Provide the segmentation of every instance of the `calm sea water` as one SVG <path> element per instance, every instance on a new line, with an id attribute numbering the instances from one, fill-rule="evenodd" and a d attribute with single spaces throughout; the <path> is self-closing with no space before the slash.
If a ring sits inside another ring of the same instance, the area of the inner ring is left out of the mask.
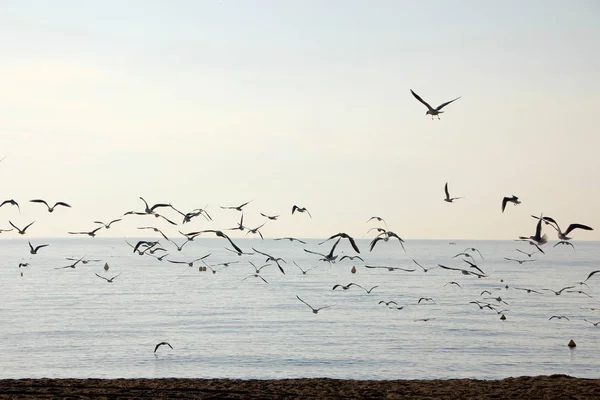
<path id="1" fill-rule="evenodd" d="M 357 241 L 365 261 L 317 262 L 318 256 L 303 252 L 303 248 L 328 253 L 333 241 L 318 247 L 318 240 L 308 240 L 306 245 L 268 239 L 236 239 L 243 251 L 260 250 L 286 260 L 284 276 L 273 264 L 259 272 L 269 283 L 254 277 L 249 260 L 263 266 L 263 255 L 239 256 L 224 250 L 225 240 L 197 238 L 178 252 L 171 243 L 161 241 L 171 254 L 162 261 L 135 254 L 123 239 L 80 238 L 76 239 L 34 239 L 34 244 L 49 243 L 35 255 L 30 255 L 26 239 L 1 240 L 0 378 L 73 377 L 123 378 L 144 377 L 242 378 L 247 379 L 318 377 L 365 379 L 503 378 L 513 376 L 563 373 L 579 377 L 598 377 L 597 361 L 600 357 L 600 328 L 582 320 L 600 321 L 600 301 L 600 274 L 588 280 L 589 287 L 576 284 L 600 266 L 600 242 L 575 242 L 576 252 L 569 247 L 545 245 L 546 253 L 532 256 L 536 261 L 520 265 L 503 258 L 527 259 L 514 249 L 533 251 L 533 246 L 515 241 L 458 241 L 453 246 L 446 241 L 406 241 L 406 254 L 397 242 L 378 243 L 371 254 L 366 240 Z M 438 268 L 425 272 L 411 262 L 415 259 L 427 268 L 440 264 L 469 269 L 467 264 L 453 255 L 474 246 L 484 254 L 471 253 L 487 277 L 480 278 Z M 185 265 L 169 263 L 165 260 L 190 260 L 210 253 L 208 265 L 238 261 L 214 273 Z M 538 294 L 519 291 L 515 287 L 558 290 L 570 285 L 587 293 Z M 481 309 L 470 301 L 485 301 L 505 310 L 506 321 L 491 309 Z M 332 286 L 354 282 L 368 288 L 378 285 L 370 294 L 356 287 L 333 291 Z M 102 260 L 64 269 L 54 269 L 71 264 L 66 257 Z M 410 272 L 364 268 L 365 264 L 415 268 Z M 314 307 L 332 306 L 315 314 L 296 298 L 297 294 Z M 337 248 L 343 254 L 356 254 L 344 239 Z M 378 302 L 394 300 L 404 309 L 391 309 Z M 155 344 L 168 340 L 174 350 L 162 345 L 154 354 Z M 304 276 L 292 261 L 305 269 L 319 265 Z M 121 274 L 110 284 L 94 274 L 110 277 Z M 573 350 L 566 346 L 572 338 L 578 345 Z M 422 296 L 436 301 L 416 304 Z M 548 320 L 554 314 L 570 318 Z M 20 262 L 31 263 L 28 267 L 18 268 Z M 501 297 L 504 303 L 486 297 Z M 493 295 L 479 294 L 488 289 Z M 105 261 L 111 270 L 103 271 Z"/>

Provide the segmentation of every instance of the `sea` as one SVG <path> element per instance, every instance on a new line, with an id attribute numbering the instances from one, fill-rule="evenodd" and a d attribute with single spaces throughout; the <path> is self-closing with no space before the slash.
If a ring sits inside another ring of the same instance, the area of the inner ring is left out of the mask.
<path id="1" fill-rule="evenodd" d="M 186 244 L 181 251 L 159 236 L 152 238 L 35 238 L 34 245 L 49 244 L 32 256 L 26 237 L 0 240 L 0 301 L 0 378 L 159 378 L 163 377 L 265 379 L 321 377 L 367 380 L 472 378 L 483 379 L 559 374 L 597 379 L 600 354 L 600 326 L 593 325 L 600 320 L 600 272 L 584 282 L 591 272 L 600 268 L 600 243 L 573 241 L 574 247 L 548 242 L 542 252 L 529 256 L 515 250 L 536 251 L 526 241 L 406 240 L 403 248 L 398 240 L 381 241 L 369 252 L 370 240 L 358 239 L 359 255 L 344 238 L 337 245 L 335 262 L 318 261 L 321 257 L 304 250 L 328 254 L 336 240 L 306 239 L 306 243 L 268 238 L 231 239 L 247 254 L 238 255 L 225 249 L 232 247 L 225 239 L 203 235 Z M 159 240 L 168 255 L 159 260 L 148 253 L 141 255 L 131 249 L 139 240 Z M 274 262 L 254 250 L 282 259 L 283 274 Z M 168 261 L 190 261 L 209 255 L 190 265 Z M 257 274 L 250 261 L 258 267 L 270 263 Z M 354 283 L 346 290 L 332 287 Z M 521 264 L 505 258 L 528 261 Z M 474 262 L 480 271 L 463 260 Z M 567 346 L 572 339 L 577 347 Z M 441 269 L 438 264 L 455 269 Z"/>

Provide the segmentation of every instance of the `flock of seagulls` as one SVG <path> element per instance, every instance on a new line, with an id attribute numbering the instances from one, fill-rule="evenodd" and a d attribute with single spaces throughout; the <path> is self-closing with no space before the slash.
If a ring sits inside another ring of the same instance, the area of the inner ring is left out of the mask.
<path id="1" fill-rule="evenodd" d="M 127 218 L 143 216 L 154 216 L 156 222 L 166 226 L 161 228 L 147 221 L 136 229 L 158 236 L 156 239 L 126 243 L 132 248 L 132 254 L 187 267 L 197 267 L 200 272 L 209 270 L 214 274 L 227 267 L 248 268 L 248 275 L 241 281 L 269 284 L 262 271 L 275 267 L 283 276 L 288 273 L 289 261 L 304 275 L 323 265 L 341 264 L 345 261 L 353 263 L 351 272 L 356 274 L 357 268 L 402 274 L 425 273 L 436 269 L 454 278 L 443 285 L 449 290 L 465 290 L 459 279 L 485 279 L 490 277 L 482 265 L 485 256 L 476 248 L 469 247 L 449 258 L 447 262 L 426 266 L 413 258 L 411 267 L 392 265 L 374 265 L 368 261 L 369 254 L 374 252 L 378 243 L 394 242 L 386 245 L 398 246 L 407 254 L 406 242 L 401 236 L 390 230 L 384 218 L 380 216 L 373 216 L 366 221 L 367 233 L 375 231 L 367 249 L 361 249 L 353 236 L 344 232 L 335 233 L 317 244 L 317 248 L 308 248 L 306 241 L 290 236 L 266 239 L 261 231 L 268 224 L 277 223 L 282 214 L 263 212 L 255 213 L 265 219 L 249 228 L 244 221 L 247 210 L 256 204 L 252 200 L 236 205 L 220 206 L 221 209 L 240 213 L 236 226 L 225 229 L 212 229 L 190 230 L 184 228 L 198 218 L 205 224 L 215 223 L 207 210 L 207 206 L 184 212 L 167 202 L 151 204 L 139 196 L 144 206 L 139 210 L 128 211 L 107 222 L 97 220 L 92 222 L 96 227 L 90 230 L 74 230 L 67 233 L 93 238 L 103 231 Z M 546 225 L 557 231 L 558 244 L 565 244 L 574 248 L 570 235 L 577 230 L 592 231 L 592 227 L 578 223 L 571 223 L 564 232 L 554 218 L 540 214 L 531 216 L 536 220 L 534 233 L 529 236 L 519 236 L 516 240 L 526 242 L 535 247 L 533 253 L 517 248 L 517 252 L 528 258 L 505 255 L 504 260 L 524 265 L 536 262 L 547 252 L 542 248 L 548 241 L 548 235 L 542 231 Z M 495 311 L 504 321 L 509 310 L 499 306 L 508 306 L 507 302 L 498 294 L 500 290 L 515 290 L 528 295 L 544 295 L 551 292 L 556 296 L 566 293 L 591 297 L 587 292 L 578 288 L 600 271 L 592 271 L 584 281 L 570 284 L 559 289 L 518 287 L 506 284 L 484 290 L 476 298 L 465 301 L 465 305 L 474 304 L 482 311 Z M 244 232 L 262 240 L 287 241 L 301 247 L 305 254 L 314 255 L 314 266 L 303 268 L 295 260 L 286 260 L 277 254 L 271 254 L 257 245 L 245 250 L 227 234 L 227 230 Z M 172 256 L 197 238 L 211 236 L 222 239 L 224 253 L 240 259 L 217 264 L 210 264 L 211 253 L 187 259 Z M 367 296 L 376 296 L 383 284 L 368 287 L 359 283 L 335 284 L 331 290 L 345 292 L 359 289 Z M 383 299 L 373 303 L 397 310 L 403 310 L 408 306 L 431 303 L 436 305 L 434 298 L 425 296 L 415 300 L 414 304 L 400 304 L 395 300 Z M 412 95 L 427 108 L 426 114 L 439 119 L 443 108 L 460 98 L 456 98 L 433 108 L 411 89 Z M 63 201 L 51 203 L 41 199 L 32 199 L 30 203 L 43 204 L 49 213 L 54 213 L 58 208 L 71 209 L 71 205 Z M 59 270 L 74 269 L 80 265 L 104 261 L 73 257 L 66 257 L 70 264 L 55 267 Z M 11 229 L 0 229 L 0 233 L 14 231 L 20 235 L 26 235 L 35 221 L 21 227 L 8 220 Z M 315 314 L 335 306 L 330 304 L 315 307 L 296 294 L 296 299 Z M 507 204 L 520 205 L 519 197 L 512 195 L 501 198 L 501 213 L 505 212 Z M 314 218 L 307 208 L 294 204 L 291 208 L 291 216 L 306 214 L 310 219 Z M 29 254 L 34 257 L 42 249 L 47 248 L 49 244 L 33 244 L 29 241 Z M 466 197 L 451 197 L 447 181 L 444 186 L 444 202 L 450 203 Z M 16 207 L 21 214 L 20 204 L 12 198 L 0 202 L 0 208 L 6 205 Z M 110 276 L 93 273 L 100 279 L 112 284 L 122 273 Z M 343 254 L 339 249 L 340 243 L 346 243 L 354 254 Z M 36 263 L 32 259 L 18 263 L 19 268 L 29 268 Z M 174 349 L 168 342 L 162 341 L 155 346 L 154 353 L 164 346 Z M 570 320 L 566 315 L 552 315 L 549 320 Z M 177 239 L 164 232 L 175 227 L 179 235 Z M 425 323 L 436 318 L 428 317 L 413 320 Z M 598 326 L 600 322 L 582 319 L 586 322 Z M 103 267 L 106 273 L 110 268 L 106 262 Z M 332 246 L 327 250 L 328 242 Z"/>

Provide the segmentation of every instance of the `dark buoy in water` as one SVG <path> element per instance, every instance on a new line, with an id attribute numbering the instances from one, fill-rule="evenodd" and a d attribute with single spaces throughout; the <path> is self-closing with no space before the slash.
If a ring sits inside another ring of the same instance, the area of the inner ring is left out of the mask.
<path id="1" fill-rule="evenodd" d="M 105 271 L 108 271 L 110 267 L 109 266 L 107 263 L 105 263 L 104 268 Z"/>
<path id="2" fill-rule="evenodd" d="M 506 318 L 504 314 L 502 314 L 500 318 L 502 320 L 506 320 Z"/>
<path id="3" fill-rule="evenodd" d="M 571 339 L 568 344 L 568 347 L 572 348 L 576 347 L 576 343 Z"/>
<path id="4" fill-rule="evenodd" d="M 356 273 L 356 268 L 354 265 L 351 270 L 352 275 L 353 274 Z"/>

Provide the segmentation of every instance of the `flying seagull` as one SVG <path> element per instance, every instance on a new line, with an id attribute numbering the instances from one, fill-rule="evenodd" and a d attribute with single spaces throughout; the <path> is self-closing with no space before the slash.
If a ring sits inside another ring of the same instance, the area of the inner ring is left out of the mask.
<path id="1" fill-rule="evenodd" d="M 30 202 L 39 203 L 45 204 L 48 210 L 48 212 L 52 213 L 57 206 L 61 206 L 70 208 L 71 206 L 68 204 L 64 202 L 60 201 L 56 202 L 53 206 L 49 206 L 49 205 L 45 200 L 37 199 L 33 199 L 35 200 L 30 200 Z"/>
<path id="2" fill-rule="evenodd" d="M 361 253 L 357 246 L 354 239 L 349 235 L 345 233 L 339 233 L 332 236 L 318 244 L 319 245 L 320 245 L 328 241 L 340 237 L 338 238 L 343 238 L 348 239 L 348 240 L 353 248 L 357 253 Z"/>
<path id="3" fill-rule="evenodd" d="M 250 203 L 252 201 L 248 201 L 248 202 L 242 204 L 238 206 L 221 206 L 222 209 L 231 209 L 236 210 L 241 212 L 243 207 Z"/>
<path id="4" fill-rule="evenodd" d="M 156 352 L 160 346 L 166 345 L 170 347 L 172 349 L 174 348 L 167 342 L 161 342 L 159 343 L 155 346 L 154 353 L 156 353 Z"/>
<path id="5" fill-rule="evenodd" d="M 562 232 L 557 222 L 553 218 L 549 217 L 542 217 L 546 224 L 550 223 L 558 233 L 558 238 L 562 241 L 567 241 L 571 239 L 571 238 L 567 236 L 569 233 L 575 229 L 592 230 L 594 229 L 590 227 L 582 224 L 574 223 L 570 224 L 565 232 Z M 539 217 L 531 216 L 537 219 Z"/>
<path id="6" fill-rule="evenodd" d="M 26 232 L 26 230 L 36 221 L 34 221 L 26 226 L 22 229 L 21 229 L 16 226 L 10 221 L 9 220 L 9 224 L 14 228 L 17 229 L 17 230 L 20 235 L 24 235 Z"/>
<path id="7" fill-rule="evenodd" d="M 546 243 L 547 243 L 547 235 L 545 234 L 542 235 L 542 225 L 543 217 L 542 215 L 539 217 L 532 216 L 535 218 L 539 218 L 538 222 L 536 226 L 536 230 L 535 235 L 527 237 L 523 236 L 520 236 L 519 239 L 522 240 L 529 241 L 530 243 L 534 243 L 538 245 L 542 245 Z M 536 247 L 541 251 L 540 247 Z"/>
<path id="8" fill-rule="evenodd" d="M 91 237 L 95 237 L 97 231 L 103 228 L 104 227 L 99 227 L 91 231 L 87 232 L 67 232 L 70 234 L 76 234 L 87 235 Z"/>
<path id="9" fill-rule="evenodd" d="M 444 200 L 445 202 L 452 203 L 454 200 L 464 198 L 462 197 L 455 197 L 451 198 L 449 194 L 448 187 L 448 182 L 446 182 L 444 190 L 445 190 L 445 193 L 446 197 Z"/>
<path id="10" fill-rule="evenodd" d="M 303 300 L 298 296 L 296 296 L 298 299 L 299 300 L 310 308 L 314 314 L 316 314 L 321 310 L 332 307 L 333 306 L 324 306 L 316 309 L 311 306 Z"/>
<path id="11" fill-rule="evenodd" d="M 48 244 L 39 245 L 35 247 L 30 243 L 32 242 L 27 242 L 29 243 L 30 251 L 31 254 L 37 254 L 38 250 L 41 248 L 49 246 Z"/>
<path id="12" fill-rule="evenodd" d="M 306 242 L 296 238 L 292 237 L 283 237 L 281 238 L 275 238 L 274 240 L 278 241 L 281 240 L 289 240 L 291 242 L 296 241 L 303 244 L 306 244 Z"/>
<path id="13" fill-rule="evenodd" d="M 107 223 L 105 223 L 101 221 L 94 221 L 94 223 L 104 225 L 102 226 L 106 229 L 110 229 L 111 225 L 114 223 L 121 221 L 122 219 L 119 218 L 111 221 Z"/>
<path id="14" fill-rule="evenodd" d="M 504 197 L 502 201 L 502 213 L 503 213 L 508 202 L 510 202 L 514 204 L 515 206 L 522 203 L 518 200 L 518 197 L 513 195 L 512 197 Z"/>
<path id="15" fill-rule="evenodd" d="M 270 220 L 278 220 L 276 219 L 280 216 L 278 215 L 267 215 L 261 212 L 260 214 L 264 217 L 268 218 Z"/>
<path id="16" fill-rule="evenodd" d="M 297 206 L 298 205 L 293 205 L 292 211 L 292 215 L 293 214 L 297 211 L 301 213 L 307 212 L 306 213 L 310 216 L 308 217 L 312 218 L 312 216 L 308 210 L 306 208 Z"/>
<path id="17" fill-rule="evenodd" d="M 113 283 L 113 280 L 118 277 L 118 276 L 122 274 L 120 273 L 110 278 L 107 278 L 100 275 L 96 273 L 94 274 L 97 276 L 105 280 L 109 283 Z"/>
<path id="18" fill-rule="evenodd" d="M 293 263 L 300 269 L 303 275 L 306 275 L 309 271 L 314 269 L 318 267 L 318 265 L 315 266 L 311 268 L 305 270 L 303 269 L 294 261 Z"/>
<path id="19" fill-rule="evenodd" d="M 13 199 L 9 199 L 11 200 L 4 200 L 1 204 L 0 202 L 0 207 L 1 207 L 6 204 L 9 204 L 17 207 L 20 214 L 20 207 L 18 203 Z"/>
<path id="20" fill-rule="evenodd" d="M 440 105 L 436 108 L 434 109 L 418 95 L 411 89 L 411 92 L 414 97 L 420 102 L 428 108 L 426 115 L 431 115 L 433 120 L 435 115 L 436 116 L 440 119 L 439 114 L 443 113 L 442 108 L 443 108 L 447 105 L 457 100 L 462 97 L 460 97 L 456 98 L 450 101 L 444 103 Z"/>

